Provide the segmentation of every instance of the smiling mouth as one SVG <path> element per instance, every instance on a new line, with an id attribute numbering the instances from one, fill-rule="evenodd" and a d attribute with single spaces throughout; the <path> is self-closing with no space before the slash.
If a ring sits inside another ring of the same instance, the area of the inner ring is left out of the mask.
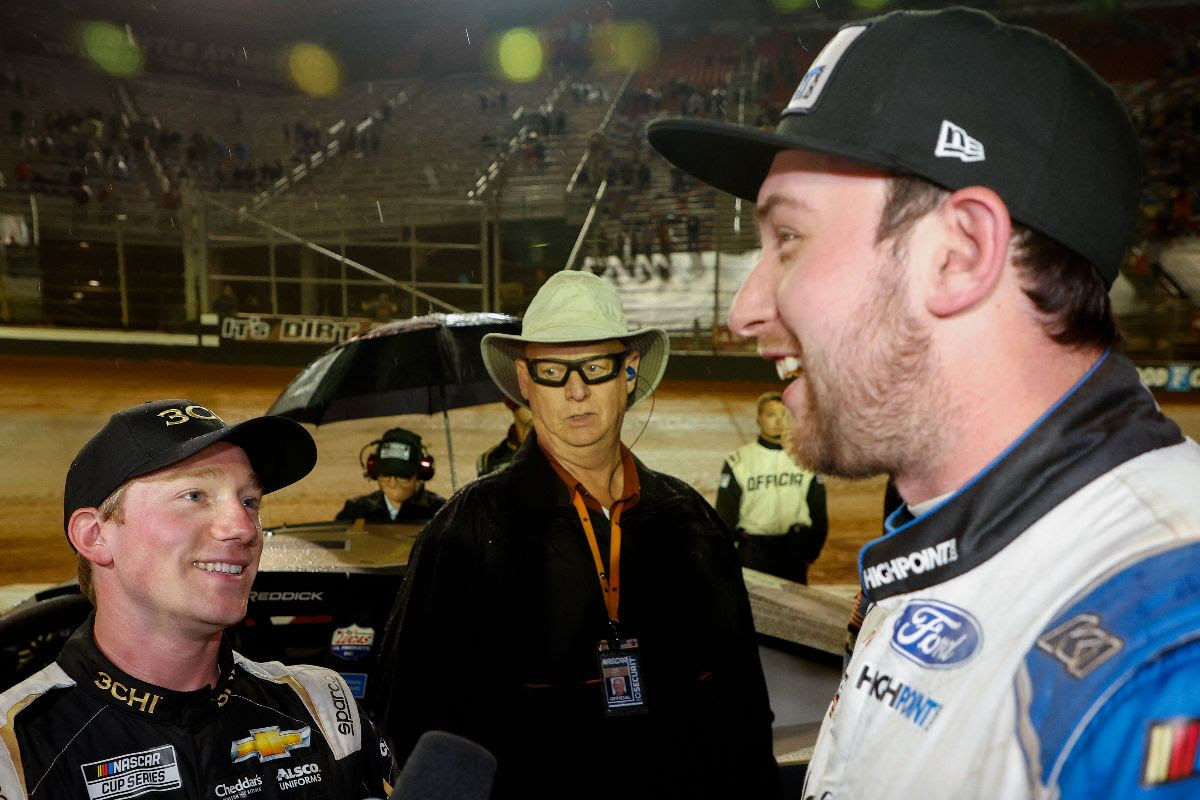
<path id="1" fill-rule="evenodd" d="M 776 367 L 777 373 L 780 379 L 785 381 L 799 377 L 803 372 L 803 362 L 799 357 L 793 356 L 787 356 L 776 360 Z"/>
<path id="2" fill-rule="evenodd" d="M 244 566 L 222 562 L 204 562 L 196 561 L 192 564 L 199 569 L 209 572 L 215 572 L 235 575 L 243 573 Z"/>

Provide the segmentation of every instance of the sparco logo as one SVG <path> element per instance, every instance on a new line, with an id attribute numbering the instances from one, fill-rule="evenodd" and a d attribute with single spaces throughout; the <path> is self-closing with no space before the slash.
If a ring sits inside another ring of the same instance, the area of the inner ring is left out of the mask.
<path id="1" fill-rule="evenodd" d="M 856 684 L 857 690 L 866 686 L 868 696 L 886 705 L 910 720 L 921 729 L 928 729 L 939 713 L 943 705 L 917 690 L 909 687 L 890 676 L 877 672 L 872 673 L 870 665 L 864 665 Z"/>
<path id="2" fill-rule="evenodd" d="M 870 589 L 907 578 L 909 573 L 920 574 L 932 569 L 940 568 L 957 560 L 957 548 L 955 539 L 948 539 L 935 545 L 866 568 L 863 572 L 863 580 L 866 588 Z"/>
<path id="3" fill-rule="evenodd" d="M 249 596 L 250 602 L 268 602 L 323 601 L 323 591 L 272 591 L 268 592 L 252 591 Z"/>
<path id="4" fill-rule="evenodd" d="M 241 778 L 232 784 L 218 783 L 214 789 L 215 796 L 219 798 L 225 798 L 244 797 L 261 791 L 263 781 L 261 776 L 247 776 Z"/>
<path id="5" fill-rule="evenodd" d="M 910 603 L 896 622 L 891 641 L 893 649 L 919 665 L 942 669 L 957 667 L 971 658 L 978 650 L 982 640 L 981 627 L 970 613 L 943 602 L 932 600 L 918 600 Z"/>
<path id="6" fill-rule="evenodd" d="M 276 778 L 281 790 L 287 790 L 309 784 L 321 782 L 322 778 L 319 766 L 315 763 L 310 763 L 292 768 L 279 768 Z"/>
<path id="7" fill-rule="evenodd" d="M 330 699 L 333 705 L 339 733 L 350 736 L 354 735 L 354 721 L 349 702 L 339 683 L 331 680 L 327 684 L 330 694 Z"/>

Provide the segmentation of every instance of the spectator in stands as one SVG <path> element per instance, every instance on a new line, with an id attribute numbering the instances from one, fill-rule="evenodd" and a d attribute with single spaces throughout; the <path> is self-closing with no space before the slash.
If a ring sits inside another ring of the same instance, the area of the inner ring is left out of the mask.
<path id="1" fill-rule="evenodd" d="M 660 252 L 669 260 L 673 252 L 673 233 L 666 217 L 661 217 L 657 219 L 656 228 L 656 235 L 659 245 Z"/>
<path id="2" fill-rule="evenodd" d="M 120 181 L 128 180 L 129 174 L 129 169 L 126 161 L 122 155 L 114 150 L 108 158 L 106 165 L 106 175 Z"/>
<path id="3" fill-rule="evenodd" d="M 80 182 L 73 188 L 73 196 L 75 203 L 73 214 L 73 222 L 78 223 L 83 222 L 87 222 L 89 217 L 89 205 L 93 198 L 93 189 L 85 182 Z"/>
<path id="4" fill-rule="evenodd" d="M 13 170 L 14 180 L 14 187 L 19 190 L 26 191 L 30 190 L 33 179 L 34 173 L 33 167 L 29 160 L 23 158 L 17 162 Z"/>
<path id="5" fill-rule="evenodd" d="M 374 300 L 363 302 L 362 309 L 370 318 L 381 323 L 390 321 L 396 318 L 398 308 L 388 293 L 380 292 Z"/>
<path id="6" fill-rule="evenodd" d="M 232 285 L 228 283 L 223 285 L 220 295 L 214 300 L 212 305 L 213 311 L 221 316 L 228 316 L 237 313 L 239 309 L 239 301 Z"/>
<path id="7" fill-rule="evenodd" d="M 689 252 L 700 252 L 700 221 L 697 215 L 693 213 L 688 216 L 686 220 L 687 240 L 687 248 Z"/>
<path id="8" fill-rule="evenodd" d="M 686 190 L 686 186 L 685 173 L 673 164 L 669 169 L 672 194 L 679 194 Z"/>

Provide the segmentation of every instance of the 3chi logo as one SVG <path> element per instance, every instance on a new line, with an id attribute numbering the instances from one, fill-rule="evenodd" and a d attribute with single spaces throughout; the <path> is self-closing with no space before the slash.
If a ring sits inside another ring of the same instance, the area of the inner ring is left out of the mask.
<path id="1" fill-rule="evenodd" d="M 220 418 L 207 408 L 197 405 L 189 405 L 182 409 L 172 408 L 159 412 L 158 416 L 166 420 L 166 425 L 171 426 L 185 423 L 192 419 L 212 420 L 224 424 Z"/>
<path id="2" fill-rule="evenodd" d="M 234 763 L 245 761 L 257 756 L 261 763 L 289 756 L 292 750 L 310 746 L 311 729 L 307 726 L 297 730 L 281 731 L 278 726 L 250 730 L 251 736 L 232 742 L 231 757 Z"/>
<path id="3" fill-rule="evenodd" d="M 1123 648 L 1123 641 L 1099 626 L 1099 615 L 1083 613 L 1048 632 L 1037 640 L 1037 647 L 1062 663 L 1070 674 L 1078 679 L 1085 677 Z"/>

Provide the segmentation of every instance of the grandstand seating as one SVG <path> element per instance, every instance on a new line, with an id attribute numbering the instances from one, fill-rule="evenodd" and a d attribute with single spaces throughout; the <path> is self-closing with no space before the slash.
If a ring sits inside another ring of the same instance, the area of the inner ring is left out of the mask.
<path id="1" fill-rule="evenodd" d="M 657 63 L 631 76 L 561 64 L 531 83 L 513 84 L 469 65 L 347 84 L 336 97 L 317 100 L 279 86 L 238 86 L 232 77 L 211 79 L 161 74 L 118 80 L 73 62 L 24 54 L 6 57 L 5 70 L 22 78 L 19 93 L 6 81 L 0 92 L 0 127 L 16 109 L 24 115 L 21 134 L 0 135 L 0 162 L 7 180 L 0 211 L 20 211 L 33 181 L 14 181 L 13 166 L 24 160 L 38 176 L 42 230 L 102 239 L 119 215 L 127 238 L 179 242 L 176 183 L 184 181 L 234 210 L 223 216 L 214 210 L 209 225 L 240 220 L 240 208 L 283 230 L 328 241 L 378 234 L 400 240 L 397 225 L 452 221 L 477 225 L 488 214 L 498 223 L 542 219 L 578 226 L 602 182 L 605 188 L 576 257 L 604 258 L 630 241 L 629 252 L 750 251 L 756 246 L 751 207 L 675 174 L 645 145 L 644 126 L 659 113 L 710 114 L 751 124 L 772 125 L 808 63 L 838 24 L 810 13 L 760 28 L 755 36 L 696 30 L 665 38 Z M 1141 239 L 1195 234 L 1199 229 L 1196 164 L 1200 164 L 1200 59 L 1179 55 L 1178 44 L 1188 36 L 1187 11 L 1160 9 L 1139 15 L 1135 24 L 1040 13 L 1025 5 L 1026 22 L 1050 31 L 1090 59 L 1115 85 L 1143 134 L 1148 170 Z M 37 147 L 47 122 L 65 117 L 73 120 L 49 148 Z M 319 152 L 298 140 L 298 126 L 319 132 Z M 1141 301 L 1153 290 L 1139 277 L 1130 283 Z M 88 204 L 78 202 L 76 189 L 82 181 L 93 189 Z M 108 152 L 122 154 L 126 165 L 119 174 L 109 163 Z M 565 132 L 554 124 L 558 110 L 567 111 Z M 1153 302 L 1137 302 L 1130 307 L 1153 309 Z"/>

